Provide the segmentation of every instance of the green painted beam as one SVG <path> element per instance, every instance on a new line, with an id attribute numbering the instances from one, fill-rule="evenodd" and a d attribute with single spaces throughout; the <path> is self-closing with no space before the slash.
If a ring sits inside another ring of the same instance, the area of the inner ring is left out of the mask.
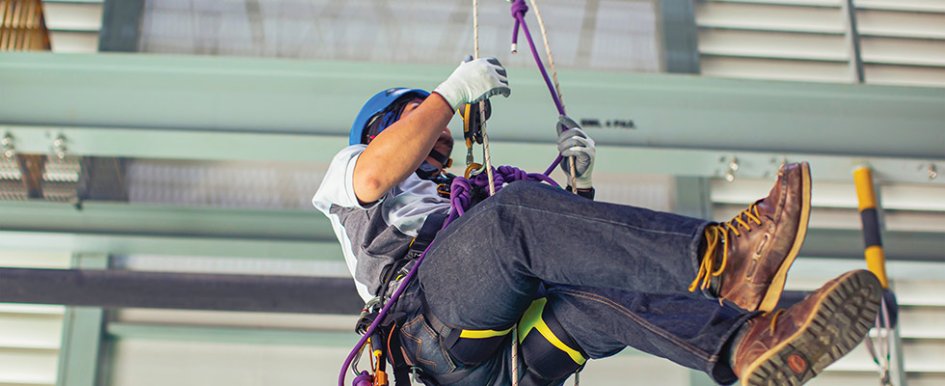
<path id="1" fill-rule="evenodd" d="M 0 66 L 0 126 L 92 127 L 141 129 L 138 147 L 149 147 L 149 129 L 344 136 L 356 111 L 367 97 L 382 88 L 405 85 L 433 88 L 453 70 L 450 65 L 361 63 L 221 57 L 104 54 L 92 55 L 62 55 L 27 53 L 1 53 Z M 635 129 L 588 128 L 601 145 L 840 155 L 945 160 L 945 88 L 929 88 L 723 79 L 680 75 L 561 70 L 560 77 L 571 115 L 578 119 L 633 121 Z M 545 87 L 532 66 L 509 69 L 513 93 L 510 99 L 496 101 L 489 136 L 496 142 L 552 143 L 556 117 Z M 313 149 L 309 152 L 334 152 L 334 147 Z M 211 141 L 205 147 L 219 146 Z"/>
<path id="2" fill-rule="evenodd" d="M 79 210 L 74 205 L 41 201 L 0 201 L 0 230 L 64 232 L 80 234 L 111 234 L 116 235 L 215 238 L 294 241 L 334 241 L 335 237 L 329 222 L 318 211 L 282 210 L 259 210 L 117 203 L 113 202 L 84 202 Z"/>
<path id="3" fill-rule="evenodd" d="M 310 162 L 324 165 L 330 161 L 336 150 L 347 145 L 347 135 L 253 132 L 227 132 L 200 130 L 106 128 L 102 127 L 74 128 L 42 126 L 5 125 L 0 122 L 0 133 L 11 133 L 17 151 L 28 153 L 49 153 L 54 139 L 61 135 L 65 137 L 69 153 L 91 156 L 207 160 L 237 160 Z M 927 170 L 932 164 L 940 171 L 945 170 L 945 157 L 937 159 L 898 158 L 869 156 L 854 156 L 724 150 L 709 150 L 609 145 L 598 145 L 598 161 L 594 170 L 604 173 L 669 174 L 684 177 L 722 177 L 728 169 L 729 162 L 734 156 L 739 162 L 738 178 L 759 178 L 773 175 L 783 160 L 796 161 L 803 160 L 811 162 L 815 179 L 849 182 L 851 170 L 865 164 L 872 167 L 877 178 L 889 182 L 928 183 L 945 185 L 945 175 L 930 181 Z M 555 147 L 547 143 L 511 141 L 493 141 L 491 147 L 494 163 L 515 165 L 533 171 L 543 171 L 556 155 Z M 457 149 L 453 155 L 458 158 L 461 150 Z M 457 166 L 454 173 L 463 173 Z M 591 130 L 595 138 L 600 133 Z"/>
<path id="4" fill-rule="evenodd" d="M 261 210 L 160 206 L 114 203 L 85 203 L 81 211 L 68 204 L 41 202 L 0 202 L 0 246 L 12 249 L 28 249 L 66 247 L 77 251 L 109 253 L 153 253 L 157 254 L 297 258 L 341 261 L 341 253 L 328 219 L 314 211 Z M 885 232 L 883 238 L 889 259 L 941 261 L 945 243 L 941 233 L 919 232 Z M 803 251 L 804 256 L 827 256 L 845 258 L 862 258 L 862 233 L 858 230 L 810 229 Z M 693 197 L 691 205 L 699 205 Z"/>
<path id="5" fill-rule="evenodd" d="M 296 259 L 333 261 L 341 259 L 341 251 L 329 222 L 318 211 L 260 210 L 171 206 L 105 202 L 84 202 L 80 210 L 69 204 L 40 201 L 0 201 L 0 244 L 6 248 L 20 250 L 65 250 L 114 254 L 137 254 Z"/>
<path id="6" fill-rule="evenodd" d="M 113 322 L 108 324 L 107 331 L 109 338 L 118 339 L 144 339 L 166 341 L 189 341 L 223 343 L 245 343 L 271 345 L 306 346 L 345 348 L 353 347 L 360 337 L 352 331 L 323 331 L 263 328 L 190 326 L 129 323 Z"/>
<path id="7" fill-rule="evenodd" d="M 138 48 L 144 9 L 144 0 L 108 0 L 104 1 L 101 30 L 99 34 L 99 52 L 137 52 Z"/>
<path id="8" fill-rule="evenodd" d="M 59 353 L 59 359 L 57 379 L 57 386 L 93 386 L 101 384 L 99 377 L 103 342 L 102 338 L 105 324 L 105 312 L 102 308 L 92 307 L 67 307 L 63 318 L 62 341 Z M 73 267 L 84 269 L 108 269 L 108 255 L 96 254 L 75 254 L 73 258 Z"/>
<path id="9" fill-rule="evenodd" d="M 675 190 L 676 192 L 673 212 L 691 217 L 707 219 L 711 217 L 712 202 L 710 196 L 710 186 L 707 178 L 691 177 L 677 177 L 675 180 Z"/>
<path id="10" fill-rule="evenodd" d="M 308 241 L 256 240 L 238 239 L 229 237 L 151 236 L 135 236 L 111 234 L 86 234 L 80 229 L 71 232 L 67 230 L 58 232 L 42 231 L 22 231 L 0 230 L 0 246 L 8 250 L 31 251 L 75 251 L 129 255 L 201 256 L 212 257 L 296 259 L 309 260 L 342 261 L 342 253 L 337 241 Z"/>
<path id="11" fill-rule="evenodd" d="M 695 2 L 691 1 L 667 0 L 660 0 L 658 3 L 662 41 L 663 61 L 665 72 L 685 74 L 698 74 L 700 70 L 700 58 L 698 48 L 698 29 L 695 18 Z"/>
<path id="12" fill-rule="evenodd" d="M 114 254 L 137 254 L 296 259 L 333 261 L 341 259 L 341 251 L 328 221 L 316 211 L 263 210 L 189 207 L 101 202 L 84 202 L 80 210 L 69 204 L 40 201 L 0 201 L 0 244 L 9 249 L 24 250 L 65 250 Z"/>

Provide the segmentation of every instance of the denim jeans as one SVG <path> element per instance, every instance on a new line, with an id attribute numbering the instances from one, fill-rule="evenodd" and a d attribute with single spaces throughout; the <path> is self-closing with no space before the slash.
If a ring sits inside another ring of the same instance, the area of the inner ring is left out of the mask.
<path id="1" fill-rule="evenodd" d="M 628 346 L 662 357 L 684 366 L 704 371 L 724 385 L 736 379 L 722 353 L 729 338 L 752 315 L 699 294 L 688 293 L 688 286 L 697 273 L 703 231 L 708 221 L 628 206 L 594 202 L 548 186 L 530 182 L 515 182 L 481 203 L 439 233 L 419 271 L 419 281 L 406 296 L 424 297 L 429 312 L 451 328 L 504 330 L 517 322 L 531 302 L 542 292 L 561 325 L 592 359 L 610 357 Z M 468 369 L 455 362 L 441 345 L 442 337 L 418 311 L 400 327 L 405 350 L 416 366 L 433 378 L 461 370 L 468 374 L 454 385 L 510 385 L 510 344 L 503 344 L 491 360 Z"/>

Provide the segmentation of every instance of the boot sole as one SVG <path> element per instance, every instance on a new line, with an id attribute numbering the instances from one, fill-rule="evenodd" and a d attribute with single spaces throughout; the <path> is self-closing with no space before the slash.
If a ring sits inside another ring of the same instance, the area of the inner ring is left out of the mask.
<path id="1" fill-rule="evenodd" d="M 848 353 L 859 344 L 869 331 L 874 322 L 879 309 L 882 296 L 882 289 L 877 277 L 868 271 L 860 270 L 847 273 L 834 283 L 825 296 L 821 298 L 808 318 L 797 332 L 764 354 L 747 367 L 741 384 L 745 386 L 797 386 L 803 384 L 821 372 L 831 364 Z"/>
<path id="2" fill-rule="evenodd" d="M 797 232 L 794 243 L 787 256 L 779 269 L 773 278 L 771 283 L 760 304 L 758 310 L 766 312 L 772 311 L 777 305 L 781 297 L 785 284 L 788 271 L 797 257 L 806 237 L 809 221 L 811 206 L 811 178 L 809 165 L 806 161 L 801 163 L 802 181 L 802 207 Z"/>

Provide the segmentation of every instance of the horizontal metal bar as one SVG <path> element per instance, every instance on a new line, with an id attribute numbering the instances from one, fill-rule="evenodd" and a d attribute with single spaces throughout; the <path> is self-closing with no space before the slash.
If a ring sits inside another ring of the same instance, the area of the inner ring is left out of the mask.
<path id="1" fill-rule="evenodd" d="M 125 339 L 144 339 L 170 341 L 265 344 L 294 346 L 343 347 L 350 348 L 356 343 L 359 337 L 353 330 L 354 321 L 352 317 L 352 329 L 348 331 L 325 331 L 282 329 L 270 329 L 239 327 L 205 326 L 190 326 L 130 323 L 113 322 L 108 324 L 106 331 L 110 338 Z"/>
<path id="2" fill-rule="evenodd" d="M 90 4 L 94 5 L 97 4 L 101 4 L 105 2 L 105 0 L 42 0 L 43 3 L 64 4 Z"/>
<path id="3" fill-rule="evenodd" d="M 147 255 L 255 258 L 303 259 L 333 261 L 342 261 L 341 249 L 336 241 L 301 241 L 237 239 L 223 236 L 217 237 L 201 237 L 133 236 L 102 233 L 98 234 L 38 231 L 20 231 L 0 230 L 0 246 L 7 250 L 30 251 L 76 251 L 106 253 L 117 255 L 129 255 L 140 254 Z"/>
<path id="4" fill-rule="evenodd" d="M 355 314 L 360 310 L 362 302 L 356 293 L 351 279 L 343 278 L 175 273 L 107 270 L 63 270 L 0 268 L 0 302 L 89 306 L 108 308 L 150 308 L 299 313 Z"/>
<path id="5" fill-rule="evenodd" d="M 65 55 L 5 53 L 0 54 L 0 89 L 3 95 L 17 95 L 0 104 L 0 124 L 11 126 L 95 127 L 142 129 L 138 147 L 149 146 L 148 129 L 162 129 L 279 134 L 330 135 L 344 137 L 353 116 L 368 96 L 386 87 L 407 85 L 432 88 L 452 71 L 452 66 L 437 65 L 294 61 L 270 59 L 105 54 L 91 55 Z M 945 159 L 945 133 L 940 124 L 945 121 L 945 89 L 724 79 L 680 75 L 623 73 L 573 70 L 560 72 L 574 119 L 601 121 L 603 128 L 587 127 L 600 145 L 886 157 Z M 509 68 L 513 97 L 495 101 L 490 136 L 496 142 L 554 143 L 553 127 L 557 118 L 543 84 L 532 68 Z M 225 147 L 226 143 L 214 141 L 198 144 L 204 148 Z M 326 147 L 307 151 L 327 153 Z M 607 129 L 606 122 L 620 122 Z"/>
<path id="6" fill-rule="evenodd" d="M 945 263 L 945 234 L 928 232 L 896 232 L 888 231 L 883 233 L 883 242 L 887 260 L 927 261 Z M 803 248 L 800 252 L 800 256 L 863 259 L 863 236 L 861 230 L 817 229 L 809 229 Z"/>
<path id="7" fill-rule="evenodd" d="M 39 231 L 61 233 L 208 238 L 223 237 L 237 239 L 293 241 L 336 241 L 329 222 L 318 211 L 282 210 L 261 210 L 116 203 L 112 202 L 85 202 L 79 207 L 69 204 L 40 201 L 0 201 L 0 230 L 13 231 Z"/>
<path id="8" fill-rule="evenodd" d="M 11 249 L 64 248 L 78 251 L 117 254 L 141 254 L 297 258 L 341 261 L 341 251 L 328 220 L 316 212 L 173 207 L 106 203 L 89 203 L 81 211 L 68 204 L 41 202 L 0 202 L 0 246 Z M 884 232 L 884 241 L 889 259 L 931 261 L 945 261 L 945 235 L 933 232 L 892 232 Z M 802 254 L 807 256 L 851 258 L 862 258 L 862 233 L 857 229 L 810 229 Z"/>
<path id="9" fill-rule="evenodd" d="M 90 156 L 214 160 L 284 161 L 328 164 L 337 149 L 346 145 L 348 136 L 312 134 L 285 134 L 206 131 L 186 131 L 167 129 L 148 129 L 146 133 L 138 129 L 86 128 L 64 128 L 49 126 L 0 125 L 0 133 L 9 133 L 14 137 L 17 150 L 26 153 L 49 153 L 54 138 L 61 134 L 66 138 L 70 152 Z M 759 178 L 775 175 L 780 162 L 805 160 L 811 163 L 817 180 L 849 181 L 851 169 L 868 163 L 883 181 L 896 182 L 945 184 L 945 176 L 929 180 L 928 167 L 933 164 L 937 170 L 945 170 L 945 157 L 925 159 L 864 156 L 825 155 L 806 153 L 744 151 L 732 149 L 709 150 L 618 145 L 598 145 L 598 161 L 594 170 L 606 173 L 670 174 L 678 176 L 723 177 L 733 157 L 739 161 L 738 177 Z M 544 143 L 513 141 L 495 141 L 490 145 L 493 159 L 530 170 L 543 170 L 556 155 L 554 147 Z M 587 129 L 596 139 L 610 129 Z M 312 149 L 331 149 L 318 151 Z"/>

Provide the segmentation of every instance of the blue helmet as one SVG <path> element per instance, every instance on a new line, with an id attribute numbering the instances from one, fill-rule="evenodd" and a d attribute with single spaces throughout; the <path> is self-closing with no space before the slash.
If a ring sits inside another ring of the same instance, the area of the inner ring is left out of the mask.
<path id="1" fill-rule="evenodd" d="M 381 120 L 378 127 L 377 132 L 378 133 L 398 120 L 400 116 L 401 109 L 391 109 L 397 102 L 411 96 L 416 98 L 423 99 L 429 96 L 429 92 L 421 89 L 399 88 L 391 88 L 380 92 L 371 97 L 364 105 L 358 114 L 351 128 L 349 138 L 349 145 L 361 144 L 364 143 L 364 135 L 369 126 L 377 119 Z"/>

